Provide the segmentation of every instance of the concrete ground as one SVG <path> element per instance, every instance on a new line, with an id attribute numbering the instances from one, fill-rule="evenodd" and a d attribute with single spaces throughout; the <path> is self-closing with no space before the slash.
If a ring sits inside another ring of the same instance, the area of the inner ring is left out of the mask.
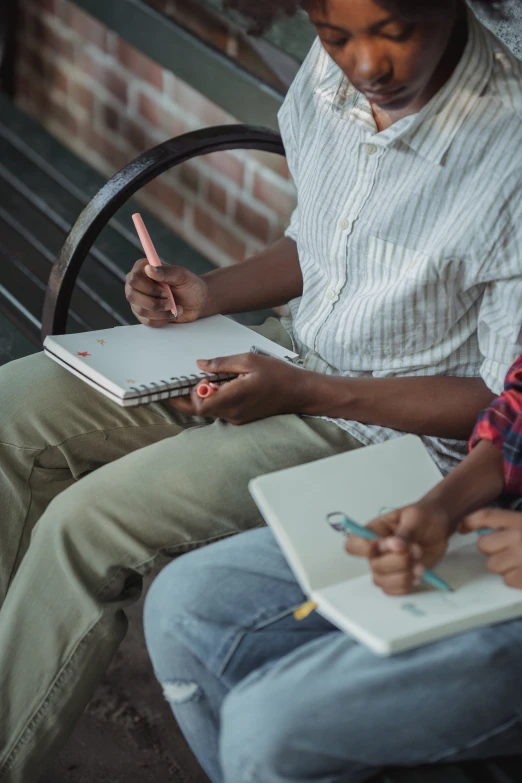
<path id="1" fill-rule="evenodd" d="M 128 611 L 129 631 L 106 676 L 97 689 L 85 713 L 76 727 L 71 738 L 53 766 L 42 779 L 41 783 L 146 783 L 209 783 L 185 742 L 163 697 L 159 686 L 153 675 L 144 642 L 142 626 L 143 599 Z M 145 580 L 148 588 L 152 578 Z"/>

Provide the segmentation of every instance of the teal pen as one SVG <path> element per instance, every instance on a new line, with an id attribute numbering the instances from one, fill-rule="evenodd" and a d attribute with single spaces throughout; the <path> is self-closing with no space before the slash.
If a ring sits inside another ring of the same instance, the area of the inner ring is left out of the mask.
<path id="1" fill-rule="evenodd" d="M 481 536 L 483 535 L 487 535 L 495 532 L 499 532 L 494 529 L 490 528 L 484 528 L 477 530 L 476 533 Z"/>
<path id="2" fill-rule="evenodd" d="M 377 534 L 367 528 L 361 526 L 349 518 L 344 514 L 340 512 L 336 512 L 332 514 L 329 514 L 327 518 L 330 523 L 335 529 L 354 534 L 359 536 L 367 540 L 376 540 L 380 538 Z M 423 574 L 422 579 L 431 586 L 444 592 L 454 592 L 452 588 L 442 579 L 438 576 L 430 569 L 426 569 Z M 335 516 L 342 518 L 338 523 L 331 522 L 329 518 Z"/>

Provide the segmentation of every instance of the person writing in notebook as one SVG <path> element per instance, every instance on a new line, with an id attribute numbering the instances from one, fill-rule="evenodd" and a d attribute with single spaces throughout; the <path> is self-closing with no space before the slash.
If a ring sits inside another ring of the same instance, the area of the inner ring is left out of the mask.
<path id="1" fill-rule="evenodd" d="M 290 303 L 291 316 L 280 323 L 272 319 L 260 329 L 267 336 L 299 352 L 304 370 L 264 356 L 212 357 L 201 369 L 241 374 L 208 399 L 120 408 L 41 355 L 33 356 L 0 369 L 0 496 L 2 508 L 0 562 L 0 781 L 33 783 L 57 751 L 93 692 L 126 631 L 125 607 L 140 596 L 142 575 L 158 560 L 262 524 L 247 488 L 252 477 L 412 432 L 420 435 L 445 473 L 459 462 L 478 413 L 500 392 L 505 372 L 516 356 L 522 283 L 520 165 L 514 151 L 520 147 L 520 65 L 459 0 L 312 0 L 304 4 L 319 35 L 286 98 L 279 120 L 299 203 L 285 237 L 252 260 L 199 277 L 177 266 L 155 271 L 139 260 L 128 277 L 126 292 L 135 314 L 143 323 L 160 327 L 173 317 L 163 283 L 170 284 L 182 321 Z M 280 9 L 296 12 L 300 2 L 235 0 L 234 5 L 262 25 Z M 495 9 L 499 3 L 482 0 L 480 7 Z"/>
<path id="2" fill-rule="evenodd" d="M 437 486 L 415 504 L 395 511 L 368 524 L 382 539 L 377 542 L 364 541 L 357 536 L 349 537 L 346 547 L 349 553 L 369 558 L 376 584 L 390 595 L 407 594 L 416 588 L 425 568 L 436 564 L 445 553 L 451 536 L 457 529 L 464 533 L 475 530 L 490 529 L 490 533 L 479 538 L 478 547 L 485 555 L 487 568 L 502 577 L 506 585 L 522 590 L 522 462 L 522 356 L 513 365 L 507 375 L 503 392 L 480 416 L 471 438 L 469 456 Z M 496 507 L 482 508 L 498 499 Z"/>
<path id="3" fill-rule="evenodd" d="M 162 572 L 148 593 L 145 611 L 146 638 L 154 667 L 180 725 L 213 783 L 237 783 L 246 779 L 265 783 L 362 782 L 390 767 L 448 763 L 522 754 L 522 619 L 479 628 L 388 658 L 378 656 L 314 612 L 297 623 L 293 612 L 306 599 L 269 529 L 252 531 L 181 558 Z M 383 538 L 372 542 L 351 534 L 345 544 L 349 553 L 369 558 L 376 584 L 391 596 L 413 592 L 425 567 L 437 564 L 459 522 L 462 532 L 491 529 L 477 540 L 486 567 L 511 587 L 522 591 L 522 484 L 522 356 L 507 374 L 504 391 L 481 415 L 470 440 L 471 454 L 418 503 L 395 511 L 367 525 Z M 170 685 L 179 683 L 193 688 L 177 700 Z M 477 509 L 496 499 L 508 508 Z"/>

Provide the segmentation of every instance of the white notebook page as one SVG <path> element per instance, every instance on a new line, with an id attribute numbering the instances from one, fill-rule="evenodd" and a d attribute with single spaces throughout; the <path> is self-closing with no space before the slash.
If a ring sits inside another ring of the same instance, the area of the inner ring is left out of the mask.
<path id="1" fill-rule="evenodd" d="M 360 524 L 365 524 L 389 507 L 397 508 L 415 501 L 441 480 L 441 474 L 419 438 L 411 434 L 376 446 L 371 446 L 259 477 L 250 482 L 249 488 L 264 518 L 272 528 L 300 584 L 307 593 L 344 580 L 348 575 L 357 576 L 368 572 L 368 565 L 361 559 L 349 559 L 344 550 L 341 536 L 330 528 L 325 519 L 328 512 L 343 511 Z"/>
<path id="2" fill-rule="evenodd" d="M 457 534 L 453 539 L 453 549 L 436 567 L 436 571 L 455 591 L 451 593 L 445 593 L 426 586 L 408 596 L 387 596 L 366 576 L 332 585 L 316 592 L 313 597 L 320 603 L 320 612 L 341 628 L 352 634 L 381 654 L 397 652 L 490 622 L 498 622 L 518 616 L 522 613 L 522 591 L 507 587 L 499 576 L 489 573 L 485 567 L 485 558 L 476 547 L 477 535 L 461 536 Z"/>
<path id="3" fill-rule="evenodd" d="M 44 348 L 75 369 L 119 397 L 135 396 L 142 386 L 148 387 L 152 384 L 164 386 L 183 376 L 200 375 L 201 371 L 196 364 L 198 359 L 207 359 L 249 352 L 253 344 L 265 349 L 278 356 L 296 357 L 295 353 L 289 351 L 225 316 L 217 315 L 188 324 L 171 324 L 158 329 L 138 324 L 77 334 L 69 334 L 46 338 Z"/>

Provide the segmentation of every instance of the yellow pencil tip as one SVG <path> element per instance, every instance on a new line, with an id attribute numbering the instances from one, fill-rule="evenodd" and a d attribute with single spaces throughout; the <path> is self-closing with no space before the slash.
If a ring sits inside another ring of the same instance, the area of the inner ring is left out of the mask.
<path id="1" fill-rule="evenodd" d="M 293 614 L 296 620 L 300 621 L 304 619 L 310 615 L 313 611 L 317 609 L 318 604 L 313 601 L 308 601 L 301 606 L 296 609 Z"/>

